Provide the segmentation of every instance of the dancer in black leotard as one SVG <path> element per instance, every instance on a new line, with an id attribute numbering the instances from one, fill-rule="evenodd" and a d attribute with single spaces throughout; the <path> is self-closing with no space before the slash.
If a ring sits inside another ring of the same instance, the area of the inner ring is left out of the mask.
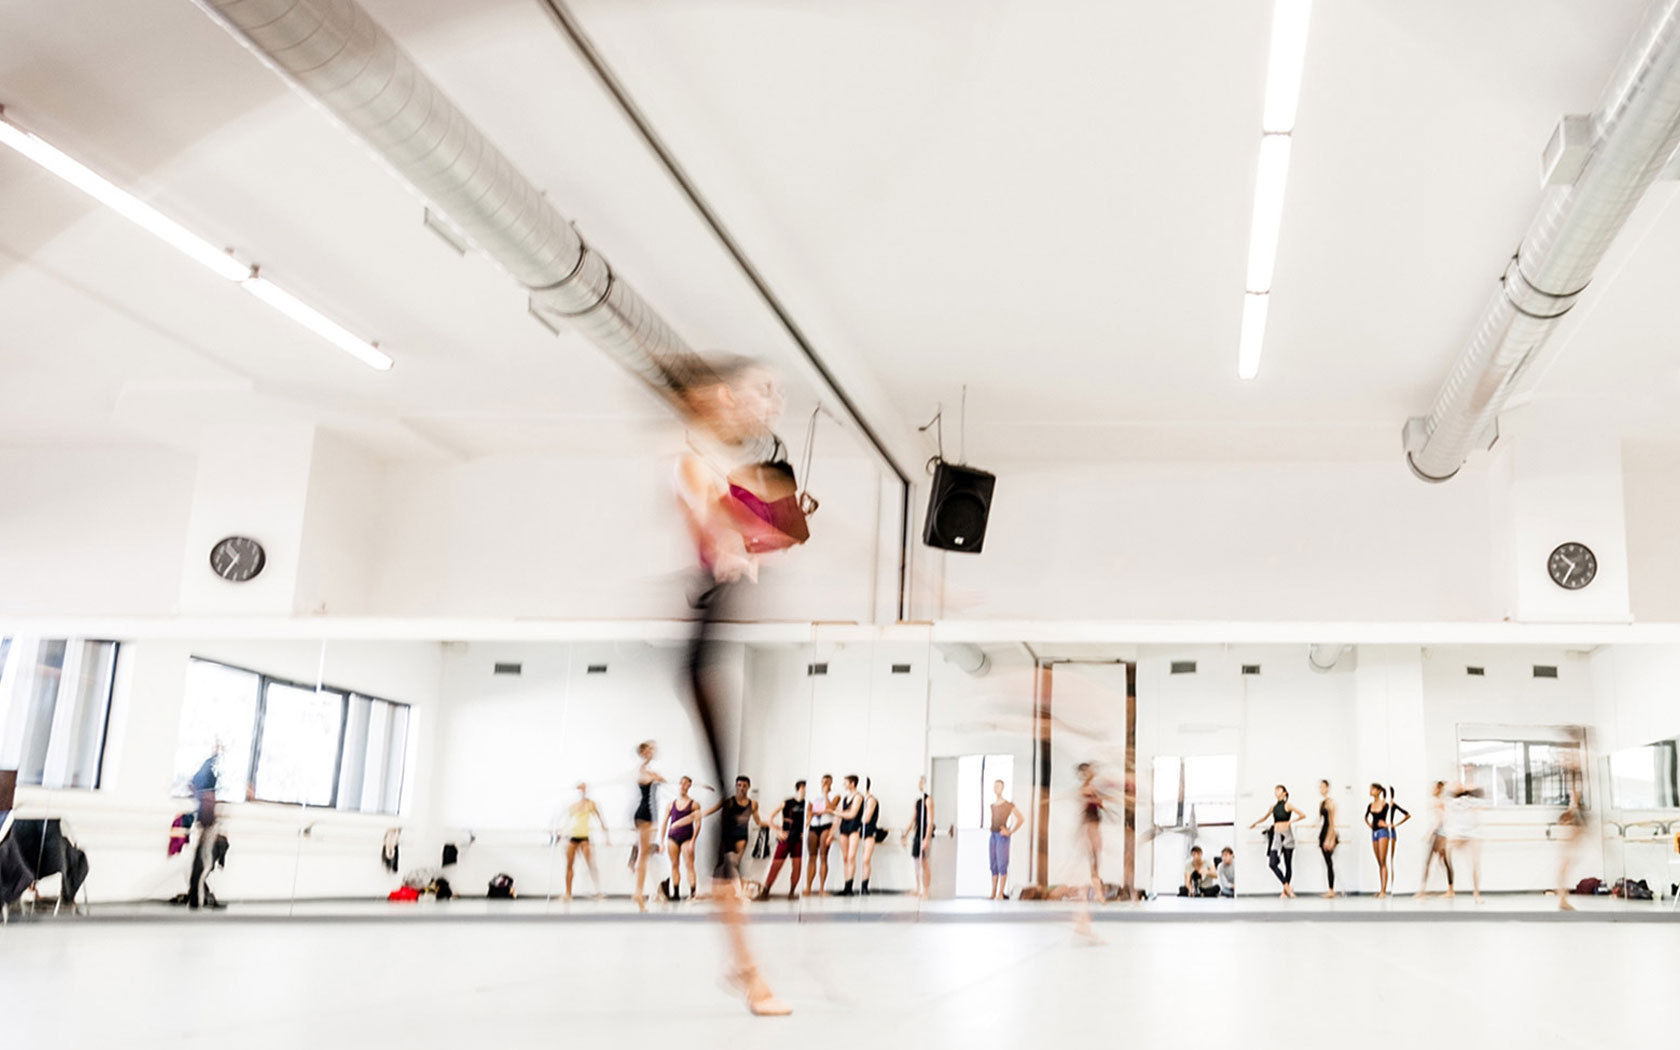
<path id="1" fill-rule="evenodd" d="M 665 818 L 664 837 L 670 857 L 669 893 L 673 900 L 680 897 L 680 862 L 686 862 L 690 899 L 696 895 L 697 885 L 694 857 L 695 844 L 702 817 L 701 805 L 688 794 L 693 784 L 691 778 L 685 776 L 679 779 L 677 797 L 672 803 Z"/>
<path id="2" fill-rule="evenodd" d="M 806 780 L 796 780 L 794 795 L 784 800 L 770 815 L 769 825 L 775 828 L 777 837 L 772 862 L 759 895 L 758 900 L 768 900 L 784 862 L 791 859 L 790 887 L 788 896 L 790 900 L 797 899 L 802 866 L 807 805 L 806 800 Z"/>
<path id="3" fill-rule="evenodd" d="M 919 778 L 917 785 L 918 797 L 914 805 L 912 821 L 901 836 L 901 843 L 909 846 L 916 879 L 916 889 L 918 898 L 924 899 L 928 897 L 931 880 L 931 848 L 934 829 L 933 802 L 925 790 L 926 776 Z"/>
<path id="4" fill-rule="evenodd" d="M 649 857 L 653 846 L 656 819 L 654 815 L 657 785 L 664 782 L 664 778 L 650 767 L 657 752 L 656 744 L 650 740 L 637 745 L 637 753 L 641 760 L 637 776 L 639 799 L 633 821 L 638 835 L 638 843 L 633 859 L 635 874 L 633 901 L 642 910 L 646 910 L 644 887 Z"/>
<path id="5" fill-rule="evenodd" d="M 1327 889 L 1323 896 L 1328 898 L 1335 896 L 1334 851 L 1339 841 L 1336 825 L 1336 804 L 1331 794 L 1331 786 L 1329 780 L 1321 780 L 1319 785 L 1322 798 L 1319 809 L 1320 824 L 1318 834 L 1318 843 L 1326 869 Z"/>
<path id="6" fill-rule="evenodd" d="M 859 778 L 855 773 L 844 777 L 845 788 L 838 815 L 840 840 L 842 844 L 844 884 L 839 896 L 853 896 L 857 856 L 862 835 L 864 796 L 858 789 Z"/>
<path id="7" fill-rule="evenodd" d="M 1411 818 L 1409 812 L 1389 800 L 1385 789 L 1381 784 L 1371 783 L 1370 788 L 1371 801 L 1363 817 L 1371 830 L 1373 851 L 1379 868 L 1379 898 L 1388 896 L 1391 878 L 1389 857 L 1397 828 Z"/>
<path id="8" fill-rule="evenodd" d="M 870 778 L 864 778 L 864 803 L 860 814 L 862 822 L 862 834 L 860 842 L 860 860 L 859 867 L 860 893 L 869 896 L 873 854 L 878 843 L 888 835 L 879 827 L 880 805 L 878 798 L 872 794 Z"/>
<path id="9" fill-rule="evenodd" d="M 1282 885 L 1281 897 L 1292 898 L 1296 896 L 1292 888 L 1292 860 L 1295 843 L 1292 825 L 1306 816 L 1290 803 L 1287 788 L 1281 784 L 1275 786 L 1275 802 L 1268 812 L 1249 826 L 1253 828 L 1267 823 L 1268 860 L 1269 866 Z"/>

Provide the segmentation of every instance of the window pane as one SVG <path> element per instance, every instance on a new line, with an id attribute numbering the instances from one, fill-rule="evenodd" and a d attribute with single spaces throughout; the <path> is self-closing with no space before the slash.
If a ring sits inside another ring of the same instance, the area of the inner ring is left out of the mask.
<path id="1" fill-rule="evenodd" d="M 23 675 L 15 686 L 14 702 L 24 705 L 20 745 L 17 750 L 18 784 L 42 785 L 67 644 L 64 639 L 39 641 L 33 667 L 19 667 Z"/>
<path id="2" fill-rule="evenodd" d="M 224 801 L 243 801 L 249 781 L 252 746 L 261 679 L 254 673 L 195 658 L 188 663 L 178 746 L 174 766 L 173 793 L 178 796 L 190 796 L 190 781 L 203 763 L 214 755 L 218 744 L 223 746 L 217 797 Z"/>
<path id="3" fill-rule="evenodd" d="M 385 706 L 383 702 L 353 695 L 349 698 L 339 775 L 338 808 L 344 810 L 377 811 L 377 788 L 372 808 L 367 804 L 366 789 L 369 783 L 377 784 L 378 766 L 370 757 L 369 748 L 374 739 L 372 722 L 377 711 Z"/>
<path id="4" fill-rule="evenodd" d="M 1195 823 L 1201 825 L 1235 823 L 1236 755 L 1217 755 L 1188 757 L 1184 759 L 1184 791 L 1187 816 L 1193 816 Z"/>
<path id="5" fill-rule="evenodd" d="M 1571 785 L 1579 792 L 1579 750 L 1576 746 L 1544 743 L 1531 743 L 1527 745 L 1528 763 L 1528 802 L 1533 805 L 1564 806 L 1568 804 Z"/>
<path id="6" fill-rule="evenodd" d="M 958 758 L 958 773 L 960 788 L 958 795 L 959 812 L 958 823 L 961 827 L 986 827 L 987 804 L 991 795 L 985 785 L 983 777 L 983 755 L 965 755 Z"/>
<path id="7" fill-rule="evenodd" d="M 64 787 L 79 788 L 97 788 L 113 683 L 117 646 L 116 642 L 78 642 L 83 648 L 77 679 L 62 691 L 60 703 L 74 701 L 75 707 L 70 725 Z"/>
<path id="8" fill-rule="evenodd" d="M 1460 742 L 1460 759 L 1468 783 L 1481 790 L 1491 805 L 1516 805 L 1525 803 L 1525 794 L 1522 747 L 1520 743 L 1508 741 L 1476 740 Z"/>
<path id="9" fill-rule="evenodd" d="M 261 800 L 323 806 L 332 806 L 345 699 L 342 693 L 306 689 L 270 681 L 267 686 L 255 787 L 256 796 Z"/>
<path id="10" fill-rule="evenodd" d="M 1161 827 L 1177 827 L 1180 822 L 1180 760 L 1174 756 L 1157 756 L 1154 761 L 1152 791 L 1154 825 Z"/>
<path id="11" fill-rule="evenodd" d="M 400 810 L 406 765 L 406 746 L 408 741 L 411 709 L 408 705 L 393 704 L 391 717 L 381 812 L 396 814 Z"/>

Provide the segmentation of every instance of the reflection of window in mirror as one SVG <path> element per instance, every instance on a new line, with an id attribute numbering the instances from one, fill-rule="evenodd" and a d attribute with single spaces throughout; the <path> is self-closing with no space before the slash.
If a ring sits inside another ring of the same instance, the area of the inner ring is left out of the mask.
<path id="1" fill-rule="evenodd" d="M 1184 827 L 1193 823 L 1199 827 L 1233 825 L 1235 819 L 1236 755 L 1205 755 L 1201 756 L 1157 756 L 1154 761 L 1153 786 L 1153 818 L 1156 826 L 1166 828 Z"/>
<path id="2" fill-rule="evenodd" d="M 1001 779 L 1004 783 L 1004 799 L 1017 802 L 1014 792 L 1014 756 L 1007 754 L 959 756 L 958 763 L 959 792 L 957 823 L 959 827 L 976 828 L 989 828 L 990 809 L 993 799 L 993 783 Z"/>
<path id="3" fill-rule="evenodd" d="M 98 786 L 118 648 L 116 642 L 75 639 L 17 638 L 0 638 L 0 768 L 16 769 L 18 784 L 51 788 L 94 788 Z"/>
<path id="4" fill-rule="evenodd" d="M 1680 785 L 1677 781 L 1676 759 L 1678 746 L 1671 740 L 1612 753 L 1609 760 L 1612 805 L 1616 808 L 1626 810 L 1680 808 Z"/>
<path id="5" fill-rule="evenodd" d="M 1481 791 L 1488 804 L 1496 806 L 1567 806 L 1571 781 L 1582 784 L 1580 773 L 1584 768 L 1583 730 L 1575 726 L 1553 726 L 1545 727 L 1460 727 L 1459 760 L 1465 781 Z"/>

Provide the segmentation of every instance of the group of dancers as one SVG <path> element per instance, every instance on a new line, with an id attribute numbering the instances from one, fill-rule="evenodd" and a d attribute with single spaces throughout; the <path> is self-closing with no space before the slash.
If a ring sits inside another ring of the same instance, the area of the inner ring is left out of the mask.
<path id="1" fill-rule="evenodd" d="M 1456 895 L 1454 857 L 1469 854 L 1473 897 L 1480 903 L 1480 844 L 1479 821 L 1482 791 L 1468 783 L 1437 781 L 1432 786 L 1429 807 L 1430 824 L 1418 897 L 1426 896 L 1435 862 L 1439 860 L 1446 877 L 1445 897 Z M 1265 829 L 1269 867 L 1280 883 L 1283 898 L 1296 897 L 1293 885 L 1294 826 L 1308 817 L 1291 803 L 1287 786 L 1276 784 L 1274 804 L 1248 827 Z M 1370 799 L 1361 816 L 1369 832 L 1379 878 L 1378 898 L 1389 896 L 1392 879 L 1392 856 L 1399 828 L 1410 821 L 1413 815 L 1394 800 L 1391 788 L 1375 782 L 1369 786 Z M 1584 821 L 1577 771 L 1565 769 L 1567 802 L 1556 824 L 1563 849 L 1560 857 L 1557 896 L 1560 909 L 1574 910 L 1567 893 L 1567 874 Z M 1318 845 L 1325 868 L 1327 889 L 1322 896 L 1336 896 L 1334 853 L 1339 843 L 1336 805 L 1328 779 L 1319 781 Z"/>

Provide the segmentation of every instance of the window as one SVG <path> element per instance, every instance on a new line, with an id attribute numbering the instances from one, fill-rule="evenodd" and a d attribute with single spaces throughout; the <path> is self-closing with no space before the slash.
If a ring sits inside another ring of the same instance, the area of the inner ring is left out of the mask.
<path id="1" fill-rule="evenodd" d="M 60 788 L 98 788 L 115 672 L 117 642 L 76 639 L 40 639 L 19 637 L 0 639 L 0 768 L 18 770 L 18 784 Z"/>
<path id="2" fill-rule="evenodd" d="M 174 781 L 176 795 L 190 794 L 190 780 L 220 747 L 218 799 L 243 799 L 336 808 L 348 811 L 396 813 L 400 805 L 410 721 L 409 706 L 328 686 L 312 687 L 195 657 L 189 663 Z"/>
<path id="3" fill-rule="evenodd" d="M 1199 827 L 1230 825 L 1235 821 L 1236 755 L 1187 756 L 1157 756 L 1154 767 L 1153 820 L 1157 827 L 1175 828 L 1193 824 Z"/>
<path id="4" fill-rule="evenodd" d="M 1568 804 L 1571 787 L 1582 790 L 1583 734 L 1578 727 L 1540 727 L 1528 730 L 1479 730 L 1460 728 L 1459 759 L 1466 782 L 1482 790 L 1489 804 L 1497 806 L 1529 805 L 1562 807 Z"/>
<path id="5" fill-rule="evenodd" d="M 1680 807 L 1680 786 L 1677 782 L 1677 746 L 1675 741 L 1666 741 L 1656 744 L 1623 750 L 1612 754 L 1609 761 L 1612 804 L 1619 809 L 1659 809 Z"/>

